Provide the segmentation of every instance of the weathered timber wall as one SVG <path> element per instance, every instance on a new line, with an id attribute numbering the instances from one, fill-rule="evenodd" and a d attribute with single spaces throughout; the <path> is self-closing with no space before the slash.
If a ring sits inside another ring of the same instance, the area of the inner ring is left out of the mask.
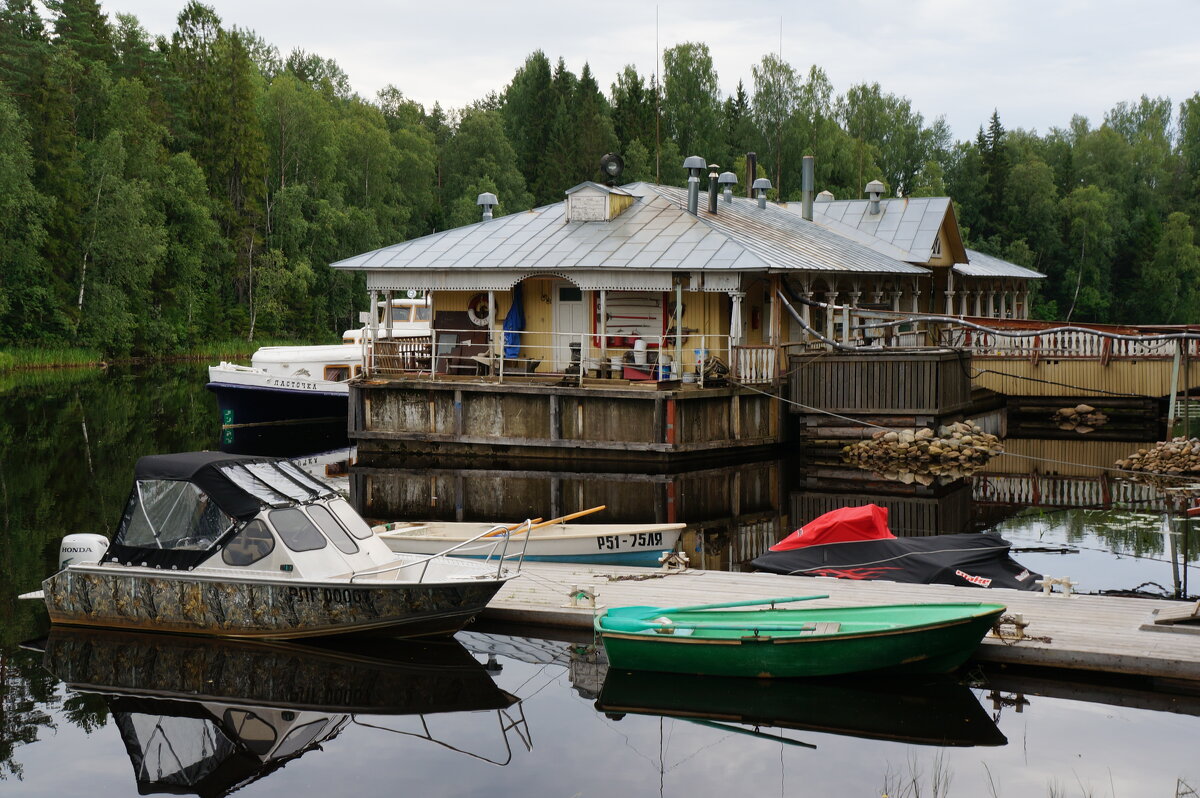
<path id="1" fill-rule="evenodd" d="M 531 517 L 551 518 L 605 504 L 606 509 L 590 518 L 598 523 L 685 523 L 729 527 L 745 514 L 777 513 L 780 507 L 782 465 L 779 459 L 656 475 L 597 471 L 582 472 L 485 468 L 376 468 L 356 466 L 352 478 L 351 499 L 364 516 L 376 520 L 518 521 Z"/>
<path id="2" fill-rule="evenodd" d="M 941 415 L 965 409 L 971 402 L 970 356 L 965 353 L 944 351 L 924 353 L 875 351 L 859 353 L 834 352 L 816 357 L 810 355 L 789 357 L 789 393 L 792 400 L 803 405 L 837 413 L 854 414 L 871 413 Z M 793 406 L 793 412 L 805 412 L 803 408 Z"/>
<path id="3" fill-rule="evenodd" d="M 360 460 L 369 465 L 388 465 L 374 460 L 375 455 L 389 451 L 452 455 L 485 452 L 484 447 L 502 447 L 509 456 L 585 457 L 599 453 L 671 455 L 717 453 L 724 449 L 769 446 L 781 443 L 778 400 L 770 396 L 740 388 L 719 388 L 661 391 L 519 384 L 503 385 L 438 380 L 394 380 L 352 384 L 349 437 L 358 443 Z"/>

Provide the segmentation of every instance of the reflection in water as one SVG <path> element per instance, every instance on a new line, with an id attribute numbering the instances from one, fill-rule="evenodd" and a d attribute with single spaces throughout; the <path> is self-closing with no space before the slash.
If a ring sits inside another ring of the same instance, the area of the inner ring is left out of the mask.
<path id="1" fill-rule="evenodd" d="M 694 567 L 728 569 L 752 557 L 754 552 L 742 550 L 737 530 L 765 530 L 766 546 L 777 539 L 781 527 L 779 515 L 784 463 L 779 459 L 725 466 L 700 468 L 665 474 L 630 474 L 621 472 L 563 471 L 417 467 L 406 469 L 352 467 L 351 494 L 357 509 L 366 517 L 378 521 L 427 520 L 513 522 L 532 517 L 553 518 L 601 505 L 607 508 L 591 518 L 598 523 L 688 523 L 680 545 Z"/>
<path id="2" fill-rule="evenodd" d="M 351 648 L 342 640 L 337 649 L 312 646 L 127 633 L 54 627 L 44 645 L 44 667 L 77 692 L 103 696 L 127 750 L 140 792 L 167 791 L 209 796 L 224 795 L 261 778 L 337 736 L 351 723 L 381 728 L 378 717 L 368 724 L 359 715 L 388 717 L 493 710 L 504 715 L 499 722 L 504 731 L 525 724 L 510 715 L 517 698 L 497 687 L 486 669 L 455 641 L 371 641 L 369 651 Z M 453 750 L 452 742 L 427 738 Z"/>
<path id="3" fill-rule="evenodd" d="M 0 777 L 12 794 L 132 793 L 125 768 L 79 766 L 82 761 L 106 764 L 121 747 L 107 719 L 116 694 L 186 705 L 220 729 L 226 709 L 352 717 L 323 754 L 306 754 L 277 778 L 258 783 L 258 794 L 335 795 L 351 783 L 364 795 L 396 792 L 396 759 L 437 763 L 405 772 L 409 792 L 506 795 L 643 794 L 659 778 L 661 757 L 649 763 L 638 753 L 659 750 L 658 719 L 598 724 L 593 702 L 605 668 L 588 655 L 586 639 L 569 646 L 500 638 L 490 644 L 500 685 L 538 702 L 539 720 L 564 741 L 518 758 L 523 766 L 500 769 L 437 745 L 444 740 L 503 763 L 509 738 L 492 724 L 519 720 L 520 704 L 484 713 L 396 714 L 370 709 L 369 676 L 328 707 L 312 703 L 326 688 L 305 689 L 307 705 L 285 706 L 270 694 L 214 695 L 224 676 L 182 682 L 190 692 L 150 696 L 134 678 L 79 683 L 82 691 L 66 690 L 26 652 L 0 646 Z M 1079 540 L 1080 555 L 1018 554 L 1022 562 L 1043 572 L 1070 575 L 1093 589 L 1137 586 L 1144 576 L 1171 585 L 1170 540 L 1162 535 L 1163 494 L 1150 486 L 1132 486 L 1099 470 L 1154 440 L 1153 435 L 1134 442 L 1006 440 L 1006 451 L 970 482 L 929 488 L 848 476 L 811 457 L 806 463 L 780 459 L 676 477 L 637 475 L 608 489 L 622 512 L 641 522 L 673 506 L 676 518 L 691 523 L 688 544 L 693 566 L 734 568 L 825 509 L 862 499 L 890 504 L 899 535 L 962 532 L 1004 524 L 1003 535 L 1031 543 Z M 221 445 L 220 421 L 202 364 L 38 372 L 5 376 L 0 391 L 0 476 L 6 554 L 0 563 L 0 640 L 10 643 L 46 633 L 44 607 L 12 598 L 37 586 L 53 567 L 63 530 L 109 532 L 124 511 L 134 461 L 143 454 L 211 449 Z M 954 774 L 953 794 L 1174 794 L 1178 785 L 1200 785 L 1190 745 L 1200 727 L 1196 698 L 1163 693 L 1161 684 L 1142 684 L 1139 690 L 1086 683 L 1077 675 L 1056 684 L 1021 681 L 1009 667 L 994 675 L 1000 728 L 1021 745 L 943 751 L 855 738 L 801 734 L 820 746 L 821 765 L 797 748 L 805 794 L 876 794 L 885 767 L 930 769 L 943 761 Z M 668 752 L 700 750 L 672 773 L 674 792 L 696 796 L 797 792 L 784 775 L 778 746 L 678 723 Z M 530 472 L 497 470 L 493 479 L 456 493 L 454 471 L 416 471 L 412 508 L 420 516 L 490 505 L 489 491 L 506 489 L 505 479 L 525 480 Z M 545 471 L 542 488 L 523 486 L 541 512 L 557 494 L 560 509 L 583 505 L 577 496 L 591 477 Z M 296 428 L 280 430 L 275 441 L 296 456 L 338 447 Z M 432 740 L 377 732 L 364 724 L 435 731 Z M 293 686 L 321 685 L 323 677 L 302 670 L 288 676 Z M 266 441 L 236 433 L 232 444 L 251 452 Z M 1193 559 L 1200 546 L 1193 532 L 1175 548 Z M 395 686 L 403 681 L 384 665 L 376 682 Z M 550 650 L 554 664 L 535 665 L 537 648 Z M 325 652 L 346 666 L 362 657 Z M 433 689 L 438 698 L 454 698 L 455 688 Z M 186 667 L 168 652 L 163 662 Z M 567 673 L 575 689 L 561 689 Z"/>
<path id="4" fill-rule="evenodd" d="M 346 423 L 342 422 L 311 423 L 268 424 L 245 427 L 221 428 L 220 450 L 227 453 L 285 457 L 294 458 L 321 452 L 344 449 L 349 446 Z"/>
<path id="5" fill-rule="evenodd" d="M 705 677 L 609 669 L 595 708 L 615 721 L 625 714 L 655 715 L 702 721 L 793 729 L 925 745 L 952 746 L 1004 746 L 1008 741 L 991 720 L 970 689 L 949 678 L 873 678 L 784 680 Z"/>

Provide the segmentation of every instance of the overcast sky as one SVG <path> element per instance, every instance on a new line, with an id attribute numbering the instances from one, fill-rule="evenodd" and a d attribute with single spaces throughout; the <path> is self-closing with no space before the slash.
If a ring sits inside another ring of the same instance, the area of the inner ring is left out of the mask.
<path id="1" fill-rule="evenodd" d="M 619 0 L 591 3 L 529 1 L 483 2 L 384 0 L 207 0 L 226 24 L 254 30 L 284 54 L 297 47 L 337 61 L 359 94 L 369 98 L 390 82 L 424 106 L 459 107 L 502 88 L 529 53 L 540 48 L 554 61 L 560 55 L 577 75 L 586 60 L 605 91 L 624 64 L 635 64 L 644 76 L 655 72 L 656 42 L 663 49 L 688 40 L 708 43 L 723 91 L 730 94 L 740 79 L 752 85 L 751 67 L 766 53 L 780 51 L 786 60 L 804 74 L 812 63 L 824 67 L 838 94 L 858 82 L 879 82 L 884 91 L 908 97 L 928 121 L 944 114 L 956 138 L 970 138 L 997 108 L 1006 128 L 1024 127 L 1042 132 L 1067 125 L 1075 113 L 1097 124 L 1115 103 L 1144 95 L 1169 97 L 1176 104 L 1200 89 L 1200 1 L 1156 0 L 1134 4 L 1103 0 L 907 0 L 903 2 L 828 0 L 818 3 L 771 0 L 696 0 L 654 3 Z M 133 13 L 152 34 L 170 34 L 183 0 L 100 0 L 106 14 Z"/>

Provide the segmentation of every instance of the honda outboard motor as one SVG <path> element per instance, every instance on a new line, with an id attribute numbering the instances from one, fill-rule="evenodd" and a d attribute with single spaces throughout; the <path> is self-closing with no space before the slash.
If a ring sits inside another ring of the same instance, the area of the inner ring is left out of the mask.
<path id="1" fill-rule="evenodd" d="M 109 546 L 109 541 L 105 536 L 91 533 L 76 533 L 65 536 L 62 540 L 60 546 L 60 569 L 65 568 L 69 565 L 83 563 L 98 563 L 106 552 Z"/>

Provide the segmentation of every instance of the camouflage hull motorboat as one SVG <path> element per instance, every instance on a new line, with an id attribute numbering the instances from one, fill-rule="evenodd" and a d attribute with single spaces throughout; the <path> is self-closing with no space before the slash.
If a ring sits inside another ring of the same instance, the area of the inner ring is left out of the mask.
<path id="1" fill-rule="evenodd" d="M 479 614 L 512 573 L 506 562 L 485 564 L 438 554 L 423 556 L 394 554 L 337 492 L 285 459 L 207 452 L 142 457 L 135 467 L 135 484 L 112 543 L 100 535 L 71 535 L 63 540 L 62 569 L 45 581 L 41 592 L 52 623 L 246 638 L 283 639 L 375 631 L 410 636 L 453 634 Z"/>

